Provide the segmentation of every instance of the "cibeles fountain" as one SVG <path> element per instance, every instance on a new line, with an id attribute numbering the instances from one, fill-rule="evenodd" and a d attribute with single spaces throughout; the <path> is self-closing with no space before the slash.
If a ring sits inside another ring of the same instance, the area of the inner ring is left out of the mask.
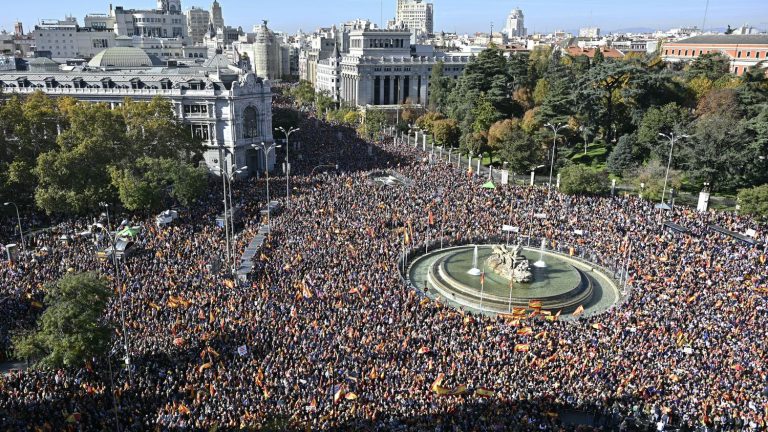
<path id="1" fill-rule="evenodd" d="M 546 250 L 546 240 L 537 248 L 526 247 L 519 244 L 512 245 L 492 244 L 459 246 L 435 250 L 412 259 L 406 268 L 405 275 L 413 287 L 423 291 L 425 295 L 457 308 L 488 314 L 510 313 L 513 309 L 528 308 L 533 301 L 540 303 L 542 309 L 566 314 L 583 305 L 588 314 L 606 311 L 621 296 L 614 280 L 591 264 L 564 254 Z"/>

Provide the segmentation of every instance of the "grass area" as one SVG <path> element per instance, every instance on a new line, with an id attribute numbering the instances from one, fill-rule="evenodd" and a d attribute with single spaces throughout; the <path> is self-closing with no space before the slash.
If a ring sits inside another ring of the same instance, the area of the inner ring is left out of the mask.
<path id="1" fill-rule="evenodd" d="M 608 150 L 606 146 L 602 144 L 594 143 L 587 146 L 587 151 L 585 154 L 582 147 L 573 148 L 571 152 L 567 157 L 575 163 L 587 165 L 597 168 L 605 168 L 608 155 Z"/>

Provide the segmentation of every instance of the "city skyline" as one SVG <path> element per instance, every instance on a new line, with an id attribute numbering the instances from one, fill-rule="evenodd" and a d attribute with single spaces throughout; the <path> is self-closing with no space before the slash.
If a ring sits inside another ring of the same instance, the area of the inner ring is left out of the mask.
<path id="1" fill-rule="evenodd" d="M 582 27 L 596 26 L 607 32 L 626 29 L 662 30 L 676 27 L 703 26 L 706 2 L 702 0 L 683 0 L 672 3 L 653 0 L 642 3 L 626 4 L 604 0 L 583 0 L 576 11 L 573 3 L 562 0 L 550 0 L 545 2 L 521 1 L 483 0 L 481 8 L 476 1 L 470 4 L 456 0 L 435 0 L 435 31 L 463 33 L 488 32 L 493 25 L 493 31 L 502 31 L 507 14 L 517 6 L 523 10 L 529 34 L 537 32 L 545 33 L 557 30 L 575 31 Z M 311 2 L 306 0 L 271 4 L 265 8 L 253 8 L 253 4 L 239 0 L 222 0 L 221 4 L 226 24 L 235 27 L 241 26 L 247 31 L 263 20 L 268 20 L 271 28 L 293 34 L 300 29 L 305 32 L 360 18 L 369 19 L 380 26 L 394 17 L 396 1 L 392 0 L 373 2 L 369 0 L 337 0 L 331 3 L 338 7 L 328 7 L 328 3 Z M 14 24 L 17 20 L 23 23 L 26 31 L 30 31 L 41 19 L 60 19 L 68 15 L 76 17 L 80 23 L 87 13 L 108 13 L 109 0 L 102 5 L 92 2 L 64 3 L 51 0 L 38 0 L 35 7 L 7 13 L 0 23 L 0 28 L 12 33 Z M 730 25 L 734 27 L 749 24 L 761 31 L 768 31 L 768 12 L 760 0 L 710 1 L 706 22 L 706 29 L 720 29 Z M 155 2 L 151 0 L 112 1 L 112 5 L 138 9 L 155 7 Z M 183 10 L 187 10 L 193 6 L 209 9 L 212 2 L 190 1 L 182 1 Z M 296 15 L 297 8 L 303 10 L 301 16 Z"/>

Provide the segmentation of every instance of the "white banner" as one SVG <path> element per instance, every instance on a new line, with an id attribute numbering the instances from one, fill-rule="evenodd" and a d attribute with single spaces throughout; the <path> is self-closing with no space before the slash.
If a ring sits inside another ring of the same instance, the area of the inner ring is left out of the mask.
<path id="1" fill-rule="evenodd" d="M 501 184 L 503 185 L 507 185 L 509 181 L 509 172 L 506 170 L 502 170 L 501 173 Z"/>
<path id="2" fill-rule="evenodd" d="M 248 354 L 248 350 L 246 345 L 244 345 L 239 347 L 238 347 L 237 351 L 240 356 L 243 357 L 247 355 Z"/>
<path id="3" fill-rule="evenodd" d="M 507 225 L 503 225 L 502 230 L 503 231 L 507 232 L 511 232 L 518 233 L 520 229 L 519 227 L 515 226 Z"/>
<path id="4" fill-rule="evenodd" d="M 534 216 L 535 218 L 540 219 L 545 219 L 547 218 L 547 214 L 545 213 L 535 213 Z"/>
<path id="5" fill-rule="evenodd" d="M 574 232 L 577 235 L 584 235 L 584 231 L 580 229 L 575 229 Z"/>

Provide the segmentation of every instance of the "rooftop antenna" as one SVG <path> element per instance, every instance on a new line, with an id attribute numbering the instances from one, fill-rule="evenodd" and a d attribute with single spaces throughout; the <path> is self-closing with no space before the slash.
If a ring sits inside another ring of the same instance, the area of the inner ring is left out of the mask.
<path id="1" fill-rule="evenodd" d="M 384 28 L 383 23 L 383 0 L 380 0 L 380 25 L 382 29 Z"/>
<path id="2" fill-rule="evenodd" d="M 706 3 L 703 21 L 701 31 L 703 34 L 705 31 L 705 29 L 708 12 L 709 2 L 709 0 L 707 0 Z"/>

